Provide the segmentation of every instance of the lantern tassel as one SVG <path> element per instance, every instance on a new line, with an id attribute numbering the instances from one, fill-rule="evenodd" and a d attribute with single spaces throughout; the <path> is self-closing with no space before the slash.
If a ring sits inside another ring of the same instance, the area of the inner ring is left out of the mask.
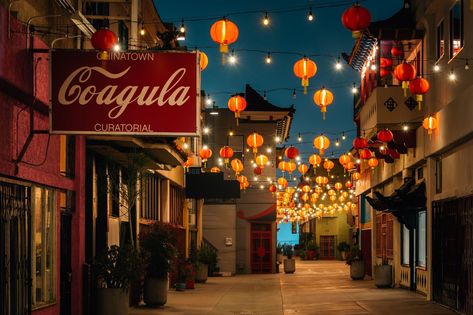
<path id="1" fill-rule="evenodd" d="M 418 110 L 421 111 L 422 107 L 423 96 L 419 94 L 419 95 L 416 96 L 416 99 L 418 103 Z"/>
<path id="2" fill-rule="evenodd" d="M 404 97 L 407 97 L 407 91 L 409 82 L 407 81 L 402 81 L 402 87 L 404 91 Z"/>

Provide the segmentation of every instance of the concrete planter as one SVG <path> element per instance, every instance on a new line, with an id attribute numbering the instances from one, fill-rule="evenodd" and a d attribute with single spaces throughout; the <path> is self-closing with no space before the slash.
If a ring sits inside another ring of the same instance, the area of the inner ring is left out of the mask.
<path id="1" fill-rule="evenodd" d="M 208 265 L 206 264 L 200 264 L 197 269 L 196 272 L 195 281 L 198 283 L 204 283 L 207 281 L 208 277 Z"/>
<path id="2" fill-rule="evenodd" d="M 144 286 L 144 302 L 149 306 L 160 306 L 165 305 L 167 301 L 168 285 L 168 279 L 146 278 Z"/>
<path id="3" fill-rule="evenodd" d="M 102 289 L 97 289 L 97 296 L 96 294 L 97 301 L 96 306 L 97 310 L 97 314 L 106 315 L 128 315 L 129 301 L 129 291 L 119 288 L 104 288 Z"/>
<path id="4" fill-rule="evenodd" d="M 284 262 L 284 272 L 287 273 L 294 273 L 296 268 L 295 261 L 295 259 L 285 259 Z"/>
<path id="5" fill-rule="evenodd" d="M 385 288 L 392 287 L 392 266 L 390 265 L 376 265 L 374 268 L 374 279 L 375 285 L 379 288 Z"/>
<path id="6" fill-rule="evenodd" d="M 359 261 L 353 261 L 350 266 L 350 277 L 354 280 L 363 280 L 364 278 L 365 273 L 364 266 L 364 262 L 361 260 L 357 260 Z"/>

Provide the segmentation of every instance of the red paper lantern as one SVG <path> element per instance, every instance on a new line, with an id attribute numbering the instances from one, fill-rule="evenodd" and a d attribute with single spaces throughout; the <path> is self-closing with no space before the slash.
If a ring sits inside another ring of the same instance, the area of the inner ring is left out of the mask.
<path id="1" fill-rule="evenodd" d="M 234 153 L 232 148 L 228 146 L 225 146 L 221 148 L 219 152 L 220 156 L 220 157 L 224 159 L 225 164 L 228 164 L 229 160 L 229 159 L 233 157 Z"/>
<path id="2" fill-rule="evenodd" d="M 285 150 L 285 155 L 288 159 L 293 160 L 299 156 L 299 152 L 298 149 L 292 146 Z"/>
<path id="3" fill-rule="evenodd" d="M 372 156 L 372 154 L 370 150 L 365 148 L 360 151 L 360 158 L 363 159 L 370 159 Z"/>
<path id="4" fill-rule="evenodd" d="M 381 129 L 377 134 L 377 139 L 382 142 L 385 143 L 391 142 L 393 139 L 393 133 L 388 129 Z"/>
<path id="5" fill-rule="evenodd" d="M 418 77 L 410 82 L 409 87 L 411 93 L 415 95 L 419 106 L 419 110 L 421 110 L 421 103 L 423 100 L 423 95 L 427 93 L 429 91 L 430 87 L 430 86 L 429 82 L 425 79 L 421 77 Z"/>
<path id="6" fill-rule="evenodd" d="M 380 67 L 383 68 L 387 68 L 392 67 L 393 63 L 393 62 L 392 58 L 381 57 L 380 60 Z"/>
<path id="7" fill-rule="evenodd" d="M 351 181 L 347 181 L 345 184 L 345 185 L 349 190 L 352 186 L 353 188 L 353 183 Z"/>
<path id="8" fill-rule="evenodd" d="M 98 30 L 92 35 L 91 40 L 92 46 L 96 49 L 100 51 L 101 51 L 100 57 L 103 61 L 107 59 L 107 52 L 112 50 L 114 46 L 118 43 L 118 38 L 115 34 L 115 33 L 108 29 L 102 29 Z"/>
<path id="9" fill-rule="evenodd" d="M 365 29 L 370 25 L 371 21 L 371 15 L 368 10 L 357 3 L 355 3 L 343 13 L 342 18 L 342 23 L 345 28 L 349 29 L 352 33 L 353 38 L 357 38 L 360 37 L 361 31 Z"/>
<path id="10" fill-rule="evenodd" d="M 276 185 L 272 184 L 274 185 L 269 186 L 269 190 L 271 193 L 275 193 L 277 190 L 277 189 Z"/>
<path id="11" fill-rule="evenodd" d="M 358 137 L 354 139 L 353 143 L 353 147 L 357 150 L 363 149 L 367 147 L 368 146 L 368 142 L 365 138 L 359 137 Z"/>
<path id="12" fill-rule="evenodd" d="M 404 52 L 403 53 L 403 49 L 402 44 L 397 43 L 392 47 L 390 52 L 393 57 L 402 57 Z"/>
<path id="13" fill-rule="evenodd" d="M 210 31 L 210 35 L 213 41 L 220 44 L 220 53 L 224 54 L 228 53 L 228 45 L 234 43 L 238 39 L 239 33 L 238 27 L 231 21 L 225 18 L 224 18 L 215 22 L 211 27 Z"/>
<path id="14" fill-rule="evenodd" d="M 253 171 L 255 175 L 261 175 L 262 173 L 262 168 L 258 166 L 256 167 L 255 167 Z"/>
<path id="15" fill-rule="evenodd" d="M 404 62 L 395 67 L 394 71 L 394 75 L 397 80 L 401 82 L 402 82 L 402 87 L 404 91 L 404 95 L 406 98 L 407 94 L 407 89 L 409 86 L 409 81 L 415 80 L 416 76 L 416 68 L 411 64 L 409 64 L 405 62 Z"/>
<path id="16" fill-rule="evenodd" d="M 391 71 L 386 69 L 387 68 L 381 68 L 379 72 L 379 73 L 381 77 L 382 78 L 383 78 L 391 74 Z"/>

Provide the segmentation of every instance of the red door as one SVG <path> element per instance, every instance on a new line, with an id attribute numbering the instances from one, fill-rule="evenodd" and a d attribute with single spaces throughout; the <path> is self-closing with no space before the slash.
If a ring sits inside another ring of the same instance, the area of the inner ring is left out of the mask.
<path id="1" fill-rule="evenodd" d="M 332 260 L 336 258 L 335 250 L 336 242 L 336 237 L 332 235 L 333 236 L 320 236 L 320 257 L 321 259 Z"/>
<path id="2" fill-rule="evenodd" d="M 260 224 L 252 223 L 251 230 L 251 273 L 272 273 L 272 237 L 271 224 Z"/>
<path id="3" fill-rule="evenodd" d="M 365 274 L 372 276 L 372 259 L 371 238 L 371 229 L 366 229 L 368 230 L 362 230 L 361 235 L 361 246 L 364 264 L 365 270 Z"/>

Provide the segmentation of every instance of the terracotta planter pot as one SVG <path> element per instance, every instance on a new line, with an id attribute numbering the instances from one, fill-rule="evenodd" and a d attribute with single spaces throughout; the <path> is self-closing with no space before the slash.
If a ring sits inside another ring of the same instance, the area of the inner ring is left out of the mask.
<path id="1" fill-rule="evenodd" d="M 365 272 L 364 267 L 364 263 L 361 259 L 360 261 L 353 261 L 350 266 L 350 275 L 353 280 L 363 280 L 364 278 Z"/>
<path id="2" fill-rule="evenodd" d="M 285 259 L 284 262 L 284 272 L 287 273 L 294 273 L 296 268 L 295 263 L 295 259 Z"/>
<path id="3" fill-rule="evenodd" d="M 160 306 L 165 305 L 167 301 L 168 285 L 168 279 L 147 278 L 144 285 L 144 301 L 147 305 L 152 306 Z"/>
<path id="4" fill-rule="evenodd" d="M 374 277 L 375 285 L 379 288 L 385 288 L 392 287 L 392 266 L 390 265 L 376 265 L 374 268 Z"/>
<path id="5" fill-rule="evenodd" d="M 198 283 L 204 283 L 207 281 L 208 277 L 208 265 L 206 264 L 200 264 L 197 269 L 196 272 L 195 281 Z"/>
<path id="6" fill-rule="evenodd" d="M 129 306 L 129 294 L 128 290 L 117 288 L 108 288 L 104 289 L 98 289 L 96 294 L 97 300 L 96 304 L 97 314 L 106 315 L 127 315 Z"/>

